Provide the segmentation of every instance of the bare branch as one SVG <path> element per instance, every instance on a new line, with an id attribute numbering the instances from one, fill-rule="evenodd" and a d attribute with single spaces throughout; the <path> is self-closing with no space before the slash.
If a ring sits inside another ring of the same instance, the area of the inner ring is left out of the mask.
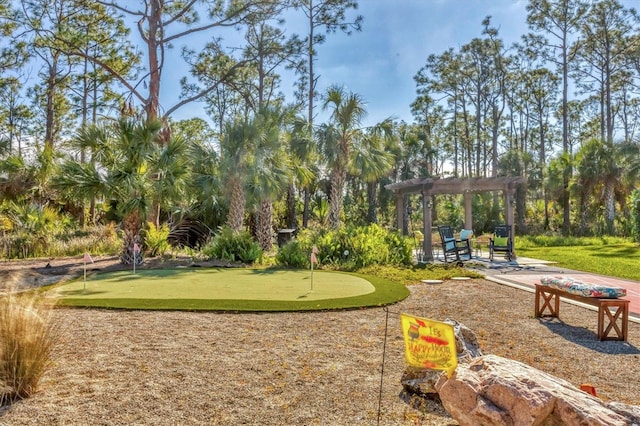
<path id="1" fill-rule="evenodd" d="M 106 1 L 96 0 L 96 2 L 104 6 L 108 7 L 112 7 L 120 11 L 131 15 L 138 16 L 145 16 L 145 13 L 141 11 L 137 11 L 137 12 L 126 8 L 114 2 L 110 1 Z"/>

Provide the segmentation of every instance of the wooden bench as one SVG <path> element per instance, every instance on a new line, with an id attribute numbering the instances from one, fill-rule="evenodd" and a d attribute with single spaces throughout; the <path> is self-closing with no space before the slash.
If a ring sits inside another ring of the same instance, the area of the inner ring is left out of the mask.
<path id="1" fill-rule="evenodd" d="M 597 334 L 599 341 L 612 340 L 627 341 L 628 328 L 629 300 L 617 298 L 605 298 L 587 297 L 574 294 L 555 288 L 540 284 L 536 284 L 535 301 L 535 317 L 559 317 L 560 296 L 561 297 L 598 307 L 598 321 Z M 612 330 L 616 332 L 616 336 L 608 336 Z"/>

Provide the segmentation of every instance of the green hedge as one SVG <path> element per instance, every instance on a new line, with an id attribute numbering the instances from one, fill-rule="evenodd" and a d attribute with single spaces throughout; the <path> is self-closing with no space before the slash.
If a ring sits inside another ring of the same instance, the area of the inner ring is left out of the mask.
<path id="1" fill-rule="evenodd" d="M 316 229 L 306 229 L 301 231 L 294 240 L 281 247 L 276 257 L 276 262 L 280 265 L 289 267 L 306 268 L 310 267 L 310 258 L 312 247 L 316 246 L 318 250 L 317 258 L 320 265 L 347 270 L 353 270 L 373 265 L 411 265 L 413 244 L 411 240 L 403 237 L 399 233 L 387 230 L 376 224 L 362 227 L 348 226 L 336 230 Z"/>

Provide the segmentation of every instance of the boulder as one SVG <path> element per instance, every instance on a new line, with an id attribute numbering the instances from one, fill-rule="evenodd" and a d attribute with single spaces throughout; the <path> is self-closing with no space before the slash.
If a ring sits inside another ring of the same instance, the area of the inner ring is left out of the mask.
<path id="1" fill-rule="evenodd" d="M 620 414 L 627 418 L 629 422 L 628 424 L 635 426 L 640 426 L 640 406 L 624 404 L 619 402 L 607 402 L 606 406 L 619 414 Z"/>
<path id="2" fill-rule="evenodd" d="M 441 375 L 435 386 L 441 401 L 448 413 L 461 425 L 583 425 L 628 425 L 634 423 L 630 418 L 610 408 L 601 400 L 579 389 L 570 383 L 522 363 L 493 355 L 487 355 L 476 358 L 468 364 L 464 363 L 459 365 L 454 375 L 449 380 L 445 375 Z"/>

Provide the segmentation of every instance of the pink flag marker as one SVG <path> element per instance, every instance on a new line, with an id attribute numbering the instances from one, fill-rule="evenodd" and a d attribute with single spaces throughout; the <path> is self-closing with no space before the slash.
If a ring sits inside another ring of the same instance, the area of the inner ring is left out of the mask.
<path id="1" fill-rule="evenodd" d="M 92 258 L 89 253 L 84 253 L 84 255 L 83 259 L 85 263 L 94 263 Z"/>
<path id="2" fill-rule="evenodd" d="M 133 249 L 135 253 L 139 253 L 140 252 L 140 248 L 138 244 L 139 243 L 134 243 Z"/>

